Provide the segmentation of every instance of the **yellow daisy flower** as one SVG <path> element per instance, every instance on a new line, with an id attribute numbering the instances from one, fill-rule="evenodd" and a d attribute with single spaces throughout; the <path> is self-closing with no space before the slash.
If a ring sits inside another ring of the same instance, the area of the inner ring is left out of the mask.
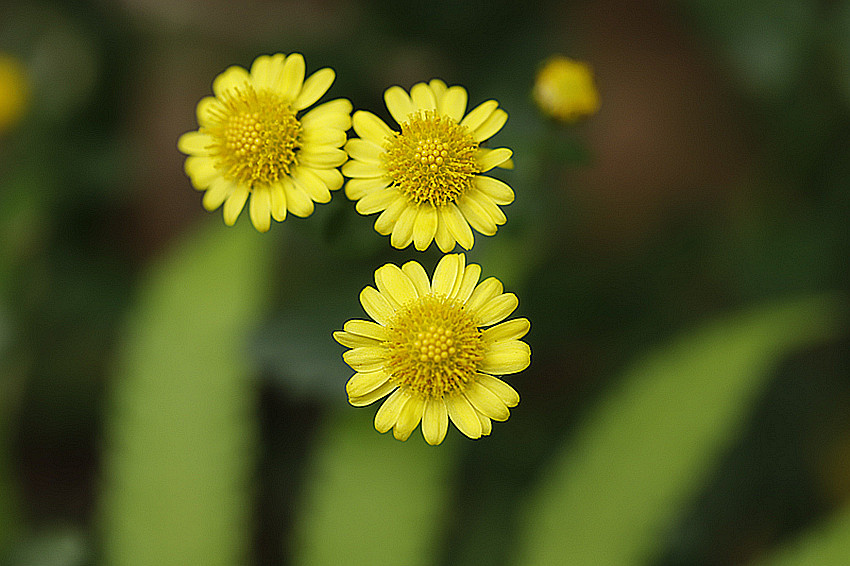
<path id="1" fill-rule="evenodd" d="M 463 434 L 473 439 L 490 434 L 493 420 L 504 421 L 509 417 L 509 408 L 518 405 L 519 395 L 511 386 L 495 376 L 520 372 L 530 365 L 530 347 L 520 340 L 529 330 L 530 324 L 525 317 L 504 321 L 516 308 L 519 299 L 512 293 L 503 293 L 502 282 L 492 277 L 478 283 L 481 271 L 477 264 L 466 265 L 463 253 L 443 256 L 437 266 L 431 282 L 420 263 L 411 260 L 400 268 L 388 263 L 375 272 L 376 288 L 368 286 L 359 294 L 363 308 L 373 320 L 349 320 L 342 331 L 333 332 L 334 339 L 350 349 L 342 357 L 357 372 L 346 384 L 350 404 L 364 407 L 388 395 L 375 416 L 374 426 L 381 434 L 392 428 L 396 440 L 406 440 L 421 421 L 423 435 L 428 444 L 439 445 L 446 436 L 449 418 Z"/>
<path id="2" fill-rule="evenodd" d="M 597 112 L 600 105 L 599 95 L 595 85 L 591 67 L 586 63 L 568 58 L 559 54 L 547 60 L 537 74 L 532 93 L 533 99 L 543 113 L 557 120 L 565 122 L 573 122 Z"/>
<path id="3" fill-rule="evenodd" d="M 346 99 L 334 99 L 299 115 L 327 92 L 336 76 L 331 68 L 321 69 L 305 79 L 305 63 L 302 54 L 259 56 L 249 70 L 234 65 L 216 77 L 212 86 L 214 96 L 202 98 L 197 107 L 199 130 L 183 134 L 178 141 L 178 148 L 187 155 L 185 170 L 195 188 L 204 191 L 203 206 L 212 212 L 224 203 L 223 214 L 226 225 L 233 225 L 250 196 L 249 212 L 253 224 L 260 233 L 270 229 L 270 218 L 283 222 L 288 211 L 300 217 L 310 216 L 314 209 L 314 202 L 325 203 L 331 199 L 330 191 L 342 187 L 343 179 L 338 169 L 348 158 L 342 147 L 351 123 L 352 104 Z"/>
<path id="4" fill-rule="evenodd" d="M 507 205 L 514 200 L 513 190 L 504 182 L 482 174 L 498 166 L 510 169 L 512 151 L 506 148 L 486 149 L 479 145 L 499 131 L 508 117 L 495 100 L 488 100 L 467 113 L 467 91 L 461 86 L 447 87 L 443 81 L 436 79 L 414 85 L 409 93 L 395 85 L 386 91 L 384 97 L 388 110 L 401 129 L 396 132 L 372 112 L 358 111 L 353 114 L 353 129 L 359 137 L 349 140 L 345 147 L 352 159 L 342 169 L 347 178 L 346 195 L 357 202 L 356 211 L 365 215 L 380 212 L 374 230 L 383 235 L 390 235 L 392 246 L 401 249 L 413 242 L 417 250 L 426 250 L 433 240 L 444 253 L 452 250 L 456 243 L 469 250 L 475 241 L 470 226 L 482 234 L 491 235 L 507 220 L 498 205 Z"/>

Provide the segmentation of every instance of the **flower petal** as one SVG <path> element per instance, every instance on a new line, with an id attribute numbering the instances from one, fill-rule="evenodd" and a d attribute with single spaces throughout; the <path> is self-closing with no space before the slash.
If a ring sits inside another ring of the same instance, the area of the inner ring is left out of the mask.
<path id="1" fill-rule="evenodd" d="M 530 321 L 525 318 L 518 318 L 503 322 L 482 331 L 482 339 L 487 342 L 498 342 L 508 340 L 514 340 L 519 339 L 526 335 L 530 328 Z"/>
<path id="2" fill-rule="evenodd" d="M 452 86 L 445 91 L 439 104 L 439 111 L 443 114 L 452 118 L 457 122 L 460 122 L 465 112 L 468 99 L 467 90 L 460 86 Z"/>
<path id="3" fill-rule="evenodd" d="M 279 84 L 286 57 L 284 54 L 279 53 L 272 56 L 266 55 L 262 55 L 256 58 L 253 63 L 250 70 L 251 81 L 257 90 L 275 89 L 279 88 Z"/>
<path id="4" fill-rule="evenodd" d="M 314 150 L 313 146 L 309 146 L 302 149 L 298 154 L 298 159 L 301 165 L 322 169 L 337 167 L 348 161 L 348 156 L 344 150 L 327 146 L 315 146 L 321 150 Z"/>
<path id="5" fill-rule="evenodd" d="M 373 372 L 357 373 L 351 377 L 346 384 L 346 391 L 349 397 L 361 397 L 368 394 L 382 386 L 388 381 L 390 376 L 385 372 L 381 370 Z"/>
<path id="6" fill-rule="evenodd" d="M 384 402 L 378 410 L 375 417 L 374 424 L 377 431 L 381 433 L 386 432 L 395 425 L 404 406 L 410 398 L 409 392 L 399 388 Z"/>
<path id="7" fill-rule="evenodd" d="M 413 260 L 411 260 L 404 264 L 401 269 L 406 274 L 413 284 L 417 292 L 418 296 L 424 296 L 430 292 L 430 283 L 427 274 L 421 264 Z"/>
<path id="8" fill-rule="evenodd" d="M 490 418 L 479 412 L 476 413 L 480 421 L 482 429 L 482 436 L 489 436 L 492 431 L 492 422 Z"/>
<path id="9" fill-rule="evenodd" d="M 490 117 L 490 116 L 498 107 L 498 102 L 494 100 L 488 100 L 479 105 L 471 111 L 461 120 L 460 124 L 469 128 L 473 132 Z"/>
<path id="10" fill-rule="evenodd" d="M 342 187 L 344 182 L 344 178 L 338 169 L 334 168 L 332 169 L 311 169 L 312 172 L 320 178 L 325 185 L 330 191 L 334 191 Z"/>
<path id="11" fill-rule="evenodd" d="M 314 210 L 314 203 L 303 189 L 295 185 L 291 179 L 285 179 L 282 184 L 286 198 L 287 209 L 293 214 L 300 217 L 308 217 Z"/>
<path id="12" fill-rule="evenodd" d="M 482 282 L 474 289 L 465 305 L 465 309 L 471 314 L 476 313 L 478 309 L 494 298 L 502 294 L 504 289 L 502 284 L 496 277 L 490 277 Z"/>
<path id="13" fill-rule="evenodd" d="M 344 131 L 349 129 L 351 125 L 351 113 L 353 106 L 349 100 L 340 98 L 326 102 L 310 110 L 299 119 L 303 128 L 307 129 L 315 127 L 333 128 L 340 129 Z"/>
<path id="14" fill-rule="evenodd" d="M 498 205 L 507 205 L 514 201 L 515 196 L 512 188 L 502 181 L 488 176 L 477 175 L 474 179 L 474 183 L 476 188 L 489 197 Z"/>
<path id="15" fill-rule="evenodd" d="M 373 178 L 355 178 L 351 179 L 346 183 L 345 190 L 346 196 L 351 200 L 358 200 L 371 193 L 385 188 L 389 186 L 391 182 L 389 179 L 375 177 Z"/>
<path id="16" fill-rule="evenodd" d="M 441 221 L 445 222 L 447 229 L 460 246 L 468 250 L 474 245 L 474 238 L 471 230 L 469 224 L 455 204 L 452 203 L 440 208 Z"/>
<path id="17" fill-rule="evenodd" d="M 355 206 L 357 212 L 363 215 L 368 215 L 385 210 L 386 208 L 398 198 L 398 191 L 392 187 L 380 190 L 374 191 L 366 195 L 358 201 Z"/>
<path id="18" fill-rule="evenodd" d="M 425 83 L 417 83 L 411 88 L 410 95 L 411 101 L 417 110 L 433 111 L 436 110 L 437 102 L 435 94 L 429 85 Z"/>
<path id="19" fill-rule="evenodd" d="M 525 370 L 530 364 L 530 347 L 525 343 L 517 340 L 498 342 L 490 345 L 490 348 L 485 352 L 484 357 L 479 368 L 482 372 L 499 375 L 516 373 Z"/>
<path id="20" fill-rule="evenodd" d="M 399 86 L 392 86 L 385 91 L 384 98 L 387 108 L 395 121 L 400 125 L 408 121 L 408 116 L 416 111 L 414 105 L 406 91 Z"/>
<path id="21" fill-rule="evenodd" d="M 497 227 L 485 210 L 479 203 L 465 194 L 458 200 L 457 205 L 460 210 L 473 229 L 485 235 L 490 236 L 494 235 L 497 231 Z"/>
<path id="22" fill-rule="evenodd" d="M 497 395 L 505 403 L 507 407 L 513 407 L 517 405 L 520 399 L 519 395 L 514 388 L 502 380 L 487 374 L 480 373 L 475 376 L 479 383 Z"/>
<path id="23" fill-rule="evenodd" d="M 375 230 L 380 234 L 385 236 L 391 234 L 400 216 L 408 207 L 408 203 L 407 198 L 398 193 L 397 196 L 377 218 L 374 225 Z"/>
<path id="24" fill-rule="evenodd" d="M 503 110 L 497 109 L 481 124 L 477 128 L 473 130 L 473 136 L 476 142 L 480 143 L 488 139 L 497 133 L 504 125 L 507 121 L 509 115 Z"/>
<path id="25" fill-rule="evenodd" d="M 271 200 L 269 188 L 266 186 L 256 186 L 252 192 L 249 205 L 249 211 L 250 217 L 254 226 L 259 232 L 263 233 L 268 231 L 270 227 L 271 215 L 270 216 L 271 206 Z"/>
<path id="26" fill-rule="evenodd" d="M 184 169 L 189 177 L 192 184 L 196 189 L 201 190 L 205 189 L 210 186 L 215 179 L 220 177 L 221 173 L 215 168 L 215 162 L 212 158 L 204 156 L 190 156 L 185 159 Z"/>
<path id="27" fill-rule="evenodd" d="M 279 93 L 283 101 L 291 103 L 296 99 L 302 88 L 305 74 L 305 62 L 303 56 L 298 53 L 294 53 L 287 56 L 283 67 Z"/>
<path id="28" fill-rule="evenodd" d="M 382 325 L 386 325 L 394 315 L 395 311 L 385 297 L 376 289 L 370 286 L 366 286 L 360 293 L 360 302 L 367 314 L 378 323 Z"/>
<path id="29" fill-rule="evenodd" d="M 446 83 L 440 79 L 435 78 L 430 80 L 428 84 L 433 92 L 435 96 L 439 107 L 439 101 L 441 100 L 447 89 Z"/>
<path id="30" fill-rule="evenodd" d="M 357 372 L 370 372 L 383 369 L 386 362 L 386 350 L 379 346 L 361 346 L 348 350 L 343 353 L 343 360 Z"/>
<path id="31" fill-rule="evenodd" d="M 250 80 L 247 70 L 242 67 L 234 65 L 228 68 L 214 79 L 212 86 L 213 92 L 217 98 L 221 98 L 230 90 L 238 88 L 243 88 Z"/>
<path id="32" fill-rule="evenodd" d="M 476 162 L 479 167 L 481 172 L 485 172 L 503 164 L 510 159 L 512 152 L 509 148 L 498 148 L 490 150 L 491 149 L 480 148 L 475 157 Z"/>
<path id="33" fill-rule="evenodd" d="M 376 347 L 380 345 L 380 342 L 374 339 L 342 331 L 335 331 L 332 335 L 335 340 L 340 344 L 348 348 L 371 347 Z"/>
<path id="34" fill-rule="evenodd" d="M 353 114 L 352 119 L 352 126 L 356 134 L 361 138 L 366 139 L 382 146 L 388 137 L 393 137 L 395 133 L 383 120 L 371 112 L 360 110 Z"/>
<path id="35" fill-rule="evenodd" d="M 202 204 L 207 211 L 212 211 L 220 207 L 236 189 L 236 183 L 221 177 L 214 179 L 210 186 L 204 194 Z"/>
<path id="36" fill-rule="evenodd" d="M 342 172 L 346 177 L 353 178 L 368 178 L 373 179 L 384 178 L 386 173 L 383 168 L 372 163 L 360 161 L 353 159 L 346 162 L 342 167 Z"/>
<path id="37" fill-rule="evenodd" d="M 432 399 L 427 399 L 422 417 L 422 434 L 428 444 L 433 445 L 439 445 L 444 439 L 446 435 L 448 427 L 448 414 L 446 405 L 443 399 Z"/>
<path id="38" fill-rule="evenodd" d="M 396 265 L 389 263 L 377 269 L 375 273 L 375 279 L 378 290 L 392 303 L 402 306 L 414 300 L 418 297 L 418 293 L 413 283 L 407 275 Z"/>
<path id="39" fill-rule="evenodd" d="M 467 192 L 464 196 L 478 204 L 482 210 L 490 220 L 498 226 L 506 223 L 506 217 L 502 211 L 488 195 L 474 188 Z"/>
<path id="40" fill-rule="evenodd" d="M 370 392 L 360 396 L 349 396 L 349 403 L 354 406 L 359 407 L 366 406 L 382 398 L 391 392 L 397 387 L 393 382 L 388 380 L 387 382 Z"/>
<path id="41" fill-rule="evenodd" d="M 389 335 L 388 329 L 384 326 L 372 321 L 357 319 L 352 319 L 344 323 L 343 330 L 348 333 L 370 338 L 379 341 L 384 341 L 388 339 Z"/>
<path id="42" fill-rule="evenodd" d="M 437 245 L 442 252 L 445 253 L 451 252 L 455 247 L 456 243 L 455 239 L 449 231 L 446 223 L 443 218 L 443 214 L 438 210 L 438 224 L 434 239 Z"/>
<path id="43" fill-rule="evenodd" d="M 400 412 L 393 430 L 393 434 L 396 439 L 405 442 L 421 420 L 425 405 L 425 401 L 423 397 L 416 395 L 411 395 L 406 404 L 405 403 Z"/>
<path id="44" fill-rule="evenodd" d="M 438 215 L 436 207 L 429 204 L 424 204 L 419 206 L 419 212 L 415 220 L 413 232 L 413 236 L 415 248 L 419 251 L 423 251 L 427 249 L 433 240 L 436 233 L 438 222 Z"/>
<path id="45" fill-rule="evenodd" d="M 308 196 L 312 200 L 319 203 L 328 203 L 331 199 L 331 194 L 322 179 L 317 176 L 311 168 L 300 166 L 292 170 L 291 176 L 296 185 L 302 189 Z"/>
<path id="46" fill-rule="evenodd" d="M 398 249 L 402 249 L 406 247 L 412 242 L 413 236 L 413 230 L 418 211 L 416 206 L 406 206 L 402 211 L 393 228 L 390 238 L 391 245 Z"/>
<path id="47" fill-rule="evenodd" d="M 196 113 L 198 124 L 202 127 L 207 128 L 222 120 L 226 112 L 224 107 L 219 100 L 211 96 L 207 96 L 200 100 L 196 108 Z"/>
<path id="48" fill-rule="evenodd" d="M 444 397 L 449 416 L 457 428 L 465 435 L 470 438 L 475 439 L 480 438 L 482 434 L 482 427 L 476 411 L 467 399 L 461 394 L 455 394 Z"/>
<path id="49" fill-rule="evenodd" d="M 234 225 L 246 202 L 250 192 L 247 185 L 237 184 L 233 191 L 224 203 L 223 214 L 224 221 L 226 225 L 230 226 Z"/>
<path id="50" fill-rule="evenodd" d="M 297 111 L 309 107 L 321 98 L 328 90 L 335 79 L 335 72 L 330 68 L 324 68 L 315 72 L 307 78 L 304 82 L 300 92 L 292 104 L 292 108 Z"/>
<path id="51" fill-rule="evenodd" d="M 462 277 L 459 278 L 452 292 L 452 297 L 465 304 L 478 282 L 480 277 L 481 271 L 480 265 L 474 264 L 470 264 L 464 269 Z"/>
<path id="52" fill-rule="evenodd" d="M 467 384 L 464 390 L 464 394 L 473 406 L 481 413 L 493 420 L 500 421 L 506 421 L 509 417 L 510 413 L 508 408 L 498 395 L 474 380 Z"/>
<path id="53" fill-rule="evenodd" d="M 377 144 L 369 140 L 360 138 L 351 138 L 345 145 L 345 149 L 351 158 L 381 166 L 382 155 L 386 152 L 383 148 Z"/>
<path id="54" fill-rule="evenodd" d="M 287 213 L 287 204 L 285 192 L 283 185 L 279 183 L 275 183 L 270 187 L 271 205 L 271 212 L 272 216 L 276 221 L 281 222 L 285 220 Z"/>
<path id="55" fill-rule="evenodd" d="M 489 326 L 500 322 L 509 316 L 515 310 L 518 305 L 518 299 L 514 293 L 505 293 L 492 299 L 485 304 L 478 308 L 474 314 L 478 321 L 478 326 Z"/>
<path id="56" fill-rule="evenodd" d="M 204 156 L 208 156 L 212 154 L 213 148 L 213 139 L 209 134 L 198 131 L 193 131 L 182 134 L 178 139 L 178 150 L 187 155 Z"/>
<path id="57" fill-rule="evenodd" d="M 450 296 L 464 261 L 462 254 L 451 254 L 443 257 L 436 266 L 432 279 L 431 292 L 436 295 L 440 295 L 446 297 Z"/>

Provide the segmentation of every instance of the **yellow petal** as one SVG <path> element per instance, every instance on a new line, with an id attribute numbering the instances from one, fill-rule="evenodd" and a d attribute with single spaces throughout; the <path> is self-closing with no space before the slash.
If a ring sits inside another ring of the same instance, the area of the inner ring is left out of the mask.
<path id="1" fill-rule="evenodd" d="M 457 278 L 461 273 L 465 260 L 463 254 L 451 254 L 443 257 L 436 266 L 432 280 L 431 289 L 432 293 L 448 297 L 454 288 Z"/>
<path id="2" fill-rule="evenodd" d="M 518 341 L 513 341 L 499 342 L 492 344 L 486 352 L 479 368 L 482 372 L 499 375 L 516 373 L 525 370 L 530 364 L 530 349 L 526 343 Z"/>
<path id="3" fill-rule="evenodd" d="M 398 191 L 392 187 L 374 191 L 366 195 L 358 201 L 355 206 L 357 212 L 363 215 L 368 215 L 385 210 L 386 208 L 398 198 Z"/>
<path id="4" fill-rule="evenodd" d="M 502 211 L 489 196 L 477 189 L 474 188 L 468 191 L 464 196 L 478 204 L 482 210 L 482 211 L 491 221 L 497 225 L 503 225 L 507 221 L 506 217 Z"/>
<path id="5" fill-rule="evenodd" d="M 299 166 L 292 170 L 291 176 L 293 180 L 308 196 L 312 200 L 319 203 L 328 203 L 331 199 L 331 194 L 322 179 L 317 176 L 313 169 L 303 166 Z"/>
<path id="6" fill-rule="evenodd" d="M 470 438 L 475 439 L 480 438 L 482 434 L 482 427 L 476 411 L 466 398 L 461 394 L 456 394 L 445 397 L 445 401 L 449 416 L 457 428 L 465 435 Z"/>
<path id="7" fill-rule="evenodd" d="M 500 322 L 509 316 L 515 310 L 518 305 L 518 299 L 514 293 L 505 293 L 492 299 L 485 304 L 475 310 L 474 315 L 477 319 L 478 326 L 489 326 Z"/>
<path id="8" fill-rule="evenodd" d="M 308 217 L 314 210 L 314 203 L 306 193 L 299 187 L 294 184 L 291 179 L 285 179 L 282 184 L 286 198 L 287 209 L 293 214 L 300 217 Z"/>
<path id="9" fill-rule="evenodd" d="M 305 62 L 303 56 L 298 53 L 294 53 L 287 56 L 283 68 L 279 93 L 283 102 L 292 102 L 296 99 L 300 92 L 304 81 L 305 71 Z"/>
<path id="10" fill-rule="evenodd" d="M 519 402 L 520 398 L 518 393 L 510 385 L 498 378 L 485 374 L 478 374 L 475 376 L 479 383 L 497 395 L 505 403 L 507 407 L 515 407 Z"/>
<path id="11" fill-rule="evenodd" d="M 282 184 L 276 183 L 270 187 L 271 211 L 272 216 L 276 221 L 281 222 L 286 219 L 287 211 L 285 191 Z"/>
<path id="12" fill-rule="evenodd" d="M 378 233 L 385 236 L 391 234 L 398 220 L 403 212 L 409 208 L 407 198 L 397 192 L 396 197 L 378 217 L 375 222 L 374 227 Z"/>
<path id="13" fill-rule="evenodd" d="M 378 290 L 392 303 L 401 306 L 417 298 L 418 293 L 413 283 L 410 279 L 398 266 L 388 263 L 376 270 L 375 275 L 375 279 Z"/>
<path id="14" fill-rule="evenodd" d="M 477 284 L 480 277 L 481 271 L 480 265 L 474 264 L 470 264 L 464 269 L 462 277 L 460 277 L 452 292 L 453 297 L 462 303 L 466 302 Z"/>
<path id="15" fill-rule="evenodd" d="M 198 123 L 201 127 L 210 127 L 221 120 L 225 113 L 225 108 L 217 98 L 208 96 L 202 99 L 198 104 L 196 108 L 196 112 Z"/>
<path id="16" fill-rule="evenodd" d="M 380 342 L 374 339 L 342 331 L 335 331 L 332 335 L 335 340 L 340 344 L 348 348 L 371 347 L 376 347 L 380 345 Z"/>
<path id="17" fill-rule="evenodd" d="M 515 196 L 513 191 L 507 184 L 500 180 L 486 176 L 479 175 L 474 178 L 475 187 L 483 193 L 491 198 L 497 205 L 507 205 L 514 201 Z"/>
<path id="18" fill-rule="evenodd" d="M 321 169 L 336 167 L 340 166 L 348 160 L 348 155 L 344 150 L 328 146 L 310 146 L 302 149 L 298 154 L 298 159 L 301 165 Z"/>
<path id="19" fill-rule="evenodd" d="M 443 399 L 427 399 L 422 418 L 422 430 L 423 436 L 428 444 L 433 445 L 439 445 L 444 439 L 446 435 L 448 426 L 448 415 L 446 405 Z"/>
<path id="20" fill-rule="evenodd" d="M 258 231 L 262 233 L 267 232 L 270 227 L 271 198 L 269 189 L 264 185 L 259 187 L 255 187 L 250 198 L 249 209 L 249 213 L 253 224 Z"/>
<path id="21" fill-rule="evenodd" d="M 409 115 L 413 113 L 416 109 L 407 92 L 399 86 L 392 86 L 385 91 L 384 98 L 387 108 L 395 121 L 399 124 L 407 122 Z"/>
<path id="22" fill-rule="evenodd" d="M 346 162 L 341 169 L 343 174 L 347 177 L 352 178 L 372 178 L 370 179 L 384 178 L 386 173 L 383 168 L 372 163 L 364 162 L 353 159 Z"/>
<path id="23" fill-rule="evenodd" d="M 217 177 L 211 184 L 209 188 L 204 194 L 202 203 L 205 209 L 209 211 L 213 211 L 223 204 L 227 199 L 236 189 L 236 184 L 222 177 Z"/>
<path id="24" fill-rule="evenodd" d="M 317 71 L 304 81 L 301 91 L 295 100 L 292 104 L 292 108 L 297 111 L 309 107 L 321 98 L 328 90 L 335 79 L 335 72 L 330 68 L 324 68 Z"/>
<path id="25" fill-rule="evenodd" d="M 351 102 L 346 99 L 335 99 L 324 103 L 310 110 L 299 119 L 303 128 L 307 129 L 315 127 L 334 128 L 344 130 L 348 130 L 351 125 L 351 112 L 353 108 Z"/>
<path id="26" fill-rule="evenodd" d="M 497 226 L 479 203 L 472 199 L 468 195 L 464 195 L 458 200 L 457 205 L 460 210 L 473 229 L 485 235 L 490 236 L 494 235 L 497 230 Z"/>
<path id="27" fill-rule="evenodd" d="M 385 151 L 382 147 L 367 139 L 353 138 L 348 141 L 345 145 L 345 149 L 351 158 L 381 166 L 382 161 L 382 157 Z"/>
<path id="28" fill-rule="evenodd" d="M 348 333 L 370 338 L 379 341 L 383 341 L 387 340 L 389 336 L 389 332 L 387 328 L 375 322 L 371 321 L 356 319 L 348 320 L 344 325 L 343 330 Z"/>
<path id="29" fill-rule="evenodd" d="M 356 134 L 361 138 L 369 140 L 378 145 L 383 146 L 387 138 L 393 137 L 395 132 L 380 118 L 371 112 L 361 110 L 354 113 L 352 117 L 352 126 Z"/>
<path id="30" fill-rule="evenodd" d="M 435 111 L 437 104 L 436 96 L 433 91 L 427 83 L 417 83 L 411 88 L 410 97 L 413 104 L 417 110 Z"/>
<path id="31" fill-rule="evenodd" d="M 229 226 L 234 225 L 248 198 L 249 194 L 249 188 L 245 185 L 237 184 L 224 204 L 223 213 L 224 223 Z"/>
<path id="32" fill-rule="evenodd" d="M 488 139 L 497 133 L 504 125 L 507 121 L 508 117 L 507 113 L 503 110 L 497 109 L 481 124 L 477 128 L 473 130 L 473 136 L 475 140 L 480 143 Z"/>
<path id="33" fill-rule="evenodd" d="M 344 180 L 342 175 L 338 169 L 335 168 L 331 169 L 311 169 L 312 172 L 319 177 L 330 191 L 334 191 L 342 187 Z"/>
<path id="34" fill-rule="evenodd" d="M 386 350 L 378 346 L 362 346 L 348 350 L 343 353 L 343 360 L 357 372 L 369 372 L 381 370 L 386 363 Z"/>
<path id="35" fill-rule="evenodd" d="M 508 340 L 514 340 L 519 339 L 526 335 L 530 328 L 530 323 L 528 319 L 524 318 L 516 318 L 496 325 L 483 331 L 482 336 L 483 340 L 487 342 L 496 342 Z"/>
<path id="36" fill-rule="evenodd" d="M 184 169 L 189 177 L 192 184 L 196 189 L 203 190 L 210 186 L 215 178 L 220 178 L 221 174 L 215 167 L 215 162 L 212 158 L 204 156 L 190 156 L 185 159 Z"/>
<path id="37" fill-rule="evenodd" d="M 370 393 L 383 385 L 389 380 L 389 375 L 385 372 L 380 370 L 375 372 L 357 373 L 351 377 L 346 384 L 346 391 L 349 397 L 361 397 Z"/>
<path id="38" fill-rule="evenodd" d="M 360 396 L 349 396 L 349 403 L 356 407 L 361 407 L 366 406 L 382 398 L 392 392 L 397 386 L 391 381 L 387 381 L 382 385 L 370 392 Z"/>
<path id="39" fill-rule="evenodd" d="M 433 206 L 429 204 L 424 204 L 419 206 L 419 211 L 414 224 L 413 237 L 415 248 L 419 251 L 423 251 L 427 249 L 433 240 L 436 233 L 438 222 L 438 216 L 437 209 Z"/>
<path id="40" fill-rule="evenodd" d="M 498 107 L 498 102 L 494 100 L 488 100 L 479 105 L 471 111 L 459 122 L 474 132 L 479 126 L 485 122 Z"/>
<path id="41" fill-rule="evenodd" d="M 438 247 L 444 254 L 452 251 L 456 245 L 456 241 L 449 231 L 442 214 L 438 210 L 438 222 L 437 229 L 435 233 L 434 239 Z"/>
<path id="42" fill-rule="evenodd" d="M 501 165 L 510 159 L 512 152 L 510 149 L 506 148 L 486 149 L 480 148 L 475 156 L 475 160 L 482 173 L 490 170 L 497 166 Z"/>
<path id="43" fill-rule="evenodd" d="M 482 436 L 489 436 L 492 431 L 492 423 L 491 419 L 479 412 L 476 413 L 481 423 L 482 431 Z"/>
<path id="44" fill-rule="evenodd" d="M 286 57 L 279 53 L 272 56 L 264 55 L 257 57 L 253 63 L 250 72 L 252 82 L 257 90 L 274 89 L 280 88 L 280 81 Z"/>
<path id="45" fill-rule="evenodd" d="M 427 274 L 421 264 L 412 260 L 404 264 L 401 269 L 406 274 L 413 284 L 418 296 L 424 296 L 430 292 L 430 283 Z"/>
<path id="46" fill-rule="evenodd" d="M 231 66 L 215 78 L 212 85 L 213 91 L 217 98 L 221 98 L 230 90 L 238 88 L 244 88 L 245 85 L 251 81 L 247 70 L 239 66 Z"/>
<path id="47" fill-rule="evenodd" d="M 394 315 L 395 311 L 385 297 L 376 289 L 370 286 L 366 286 L 360 293 L 360 302 L 367 314 L 378 323 L 382 325 L 386 325 Z"/>
<path id="48" fill-rule="evenodd" d="M 212 155 L 213 141 L 210 135 L 198 131 L 186 132 L 178 138 L 178 149 L 183 153 L 188 155 L 203 156 Z"/>
<path id="49" fill-rule="evenodd" d="M 405 442 L 421 420 L 425 404 L 424 400 L 421 396 L 415 395 L 411 395 L 400 411 L 393 432 L 395 439 Z"/>
<path id="50" fill-rule="evenodd" d="M 381 406 L 376 414 L 374 424 L 377 431 L 381 433 L 386 432 L 395 425 L 404 406 L 410 398 L 409 394 L 403 389 L 397 389 Z"/>
<path id="51" fill-rule="evenodd" d="M 346 183 L 345 190 L 346 196 L 351 200 L 358 200 L 371 193 L 385 188 L 389 186 L 391 181 L 387 179 L 378 177 L 379 178 L 357 178 L 351 179 Z"/>
<path id="52" fill-rule="evenodd" d="M 428 84 L 433 92 L 438 102 L 438 108 L 440 99 L 441 100 L 447 89 L 446 83 L 440 79 L 435 78 L 430 80 Z"/>
<path id="53" fill-rule="evenodd" d="M 406 206 L 402 211 L 397 220 L 393 228 L 390 239 L 391 245 L 398 249 L 402 249 L 408 246 L 412 242 L 414 225 L 418 212 L 416 206 Z"/>
<path id="54" fill-rule="evenodd" d="M 504 289 L 502 284 L 496 277 L 490 277 L 482 282 L 475 288 L 466 302 L 465 309 L 470 313 L 475 313 L 480 307 L 484 305 L 492 299 L 502 294 Z"/>
<path id="55" fill-rule="evenodd" d="M 446 90 L 439 105 L 439 109 L 442 114 L 450 117 L 457 122 L 460 122 L 466 110 L 468 95 L 466 90 L 460 86 L 452 86 Z"/>
<path id="56" fill-rule="evenodd" d="M 447 229 L 460 246 L 468 250 L 471 249 L 474 243 L 474 238 L 471 230 L 469 224 L 455 204 L 452 203 L 440 208 L 439 211 L 441 217 L 441 221 L 445 222 Z"/>
<path id="57" fill-rule="evenodd" d="M 487 388 L 481 385 L 476 380 L 468 383 L 464 390 L 464 394 L 473 406 L 481 413 L 493 420 L 500 421 L 506 421 L 509 417 L 510 413 L 508 408 L 498 395 Z"/>

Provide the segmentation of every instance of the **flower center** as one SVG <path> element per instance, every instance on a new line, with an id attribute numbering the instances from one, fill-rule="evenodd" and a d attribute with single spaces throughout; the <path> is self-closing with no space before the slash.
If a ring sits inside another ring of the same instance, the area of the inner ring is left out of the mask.
<path id="1" fill-rule="evenodd" d="M 429 202 L 434 206 L 443 206 L 454 201 L 472 187 L 474 176 L 481 172 L 474 159 L 478 146 L 469 129 L 450 118 L 438 115 L 435 111 L 420 111 L 410 115 L 407 121 L 401 125 L 401 132 L 396 134 L 385 143 L 384 159 L 386 168 L 394 184 L 406 195 L 410 202 L 418 204 Z"/>
<path id="2" fill-rule="evenodd" d="M 388 367 L 393 381 L 402 387 L 406 387 L 425 397 L 437 398 L 456 390 L 461 390 L 473 379 L 484 353 L 484 347 L 479 330 L 460 302 L 440 296 L 426 295 L 400 309 L 388 326 L 391 337 L 383 345 L 390 350 Z"/>
<path id="3" fill-rule="evenodd" d="M 218 168 L 222 170 L 225 176 L 239 183 L 252 185 L 260 183 L 271 184 L 286 176 L 297 163 L 297 154 L 302 144 L 300 138 L 302 127 L 289 104 L 282 103 L 276 94 L 266 91 L 256 91 L 248 85 L 242 88 L 232 89 L 219 99 L 225 110 L 214 117 L 217 123 L 207 130 L 214 140 L 215 154 L 218 158 Z"/>

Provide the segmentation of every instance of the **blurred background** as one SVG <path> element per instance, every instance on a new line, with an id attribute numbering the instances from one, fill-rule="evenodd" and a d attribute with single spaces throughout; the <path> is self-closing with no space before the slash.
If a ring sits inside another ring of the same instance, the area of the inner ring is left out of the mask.
<path id="1" fill-rule="evenodd" d="M 850 2 L 823 0 L 719 0 L 556 2 L 254 1 L 138 0 L 0 2 L 0 565 L 314 565 L 838 565 L 850 563 L 850 344 L 847 302 L 850 280 Z M 374 408 L 349 408 L 343 386 L 351 373 L 330 333 L 363 314 L 357 298 L 379 265 L 417 258 L 431 273 L 439 253 L 392 250 L 340 191 L 308 219 L 289 218 L 258 235 L 244 212 L 235 228 L 226 228 L 219 212 L 207 213 L 185 175 L 176 139 L 196 127 L 195 106 L 224 68 L 275 52 L 305 54 L 308 73 L 330 65 L 338 77 L 325 99 L 342 97 L 389 120 L 382 91 L 436 77 L 468 88 L 471 106 L 495 97 L 511 118 L 489 144 L 513 149 L 515 169 L 497 174 L 517 192 L 496 238 L 478 237 L 469 257 L 521 298 L 517 315 L 531 319 L 532 367 L 509 379 L 523 399 L 506 423 L 495 423 L 492 436 L 473 442 L 452 429 L 441 447 L 428 447 L 417 431 L 405 444 L 373 431 Z M 602 103 L 598 113 L 570 124 L 553 121 L 538 109 L 530 96 L 539 67 L 553 53 L 590 63 Z"/>

